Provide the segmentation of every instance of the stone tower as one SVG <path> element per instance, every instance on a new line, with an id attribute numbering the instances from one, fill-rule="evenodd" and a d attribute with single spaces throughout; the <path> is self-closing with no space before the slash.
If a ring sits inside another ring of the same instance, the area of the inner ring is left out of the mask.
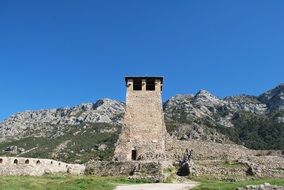
<path id="1" fill-rule="evenodd" d="M 149 160 L 156 161 L 165 159 L 165 147 L 166 129 L 165 127 L 161 96 L 163 84 L 163 77 L 125 77 L 127 91 L 126 94 L 126 110 L 124 118 L 124 124 L 122 128 L 122 131 L 116 144 L 116 147 L 114 155 L 114 160 L 119 161 L 144 160 Z"/>

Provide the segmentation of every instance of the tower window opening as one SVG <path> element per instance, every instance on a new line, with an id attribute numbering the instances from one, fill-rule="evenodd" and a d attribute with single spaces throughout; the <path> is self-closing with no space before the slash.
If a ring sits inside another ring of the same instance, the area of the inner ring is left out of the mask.
<path id="1" fill-rule="evenodd" d="M 146 82 L 146 90 L 149 91 L 155 91 L 155 79 L 147 79 Z"/>
<path id="2" fill-rule="evenodd" d="M 18 164 L 18 160 L 16 158 L 14 161 L 14 164 Z"/>
<path id="3" fill-rule="evenodd" d="M 29 164 L 29 160 L 27 159 L 25 162 L 25 164 Z"/>
<path id="4" fill-rule="evenodd" d="M 3 159 L 1 157 L 0 161 L 1 165 L 3 163 Z"/>
<path id="5" fill-rule="evenodd" d="M 137 160 L 137 150 L 132 150 L 131 155 L 131 159 L 133 160 Z"/>
<path id="6" fill-rule="evenodd" d="M 133 90 L 137 91 L 141 91 L 142 89 L 142 79 L 136 79 L 134 80 L 133 81 Z"/>

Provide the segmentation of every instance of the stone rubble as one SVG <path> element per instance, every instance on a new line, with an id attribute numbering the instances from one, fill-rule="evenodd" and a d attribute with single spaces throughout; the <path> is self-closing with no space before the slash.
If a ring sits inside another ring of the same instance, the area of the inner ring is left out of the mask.
<path id="1" fill-rule="evenodd" d="M 284 190 L 284 186 L 271 185 L 268 183 L 263 183 L 265 184 L 257 185 L 249 185 L 243 188 L 239 188 L 236 190 Z"/>

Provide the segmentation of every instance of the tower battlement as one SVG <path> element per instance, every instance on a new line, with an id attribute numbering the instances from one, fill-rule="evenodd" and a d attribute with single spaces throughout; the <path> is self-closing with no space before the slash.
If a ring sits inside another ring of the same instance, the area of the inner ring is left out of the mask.
<path id="1" fill-rule="evenodd" d="M 162 91 L 163 79 L 163 77 L 125 77 L 126 87 L 127 85 L 127 91 Z"/>

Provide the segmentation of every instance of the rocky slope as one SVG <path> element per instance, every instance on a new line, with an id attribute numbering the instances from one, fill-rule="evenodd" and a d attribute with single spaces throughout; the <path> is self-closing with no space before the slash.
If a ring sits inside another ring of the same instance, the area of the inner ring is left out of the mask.
<path id="1" fill-rule="evenodd" d="M 259 96 L 259 100 L 263 103 L 268 105 L 267 106 L 271 109 L 269 110 L 284 110 L 284 83 L 282 84 L 281 84 L 275 88 L 266 92 L 263 94 Z"/>
<path id="2" fill-rule="evenodd" d="M 192 139 L 209 140 L 217 142 L 227 142 L 231 140 L 239 143 L 243 143 L 244 138 L 249 138 L 248 147 L 253 148 L 276 148 L 276 146 L 266 146 L 274 140 L 264 139 L 268 136 L 274 135 L 279 144 L 278 148 L 284 148 L 284 133 L 283 129 L 284 125 L 284 85 L 282 84 L 275 88 L 264 93 L 259 96 L 239 95 L 241 96 L 231 96 L 221 99 L 204 90 L 199 91 L 196 95 L 178 95 L 169 99 L 164 105 L 165 116 L 167 123 L 172 125 L 168 129 L 171 135 L 179 139 L 187 140 Z M 262 146 L 259 147 L 251 141 L 259 139 L 265 141 Z"/>
<path id="3" fill-rule="evenodd" d="M 123 123 L 122 122 L 124 110 L 124 103 L 114 100 L 107 99 L 103 99 L 93 103 L 87 103 L 76 106 L 69 108 L 50 109 L 44 110 L 32 111 L 28 111 L 17 113 L 0 123 L 0 142 L 10 139 L 18 139 L 32 135 L 33 136 L 45 136 L 51 131 L 53 131 L 54 127 L 68 125 L 79 125 L 83 123 L 106 123 L 115 125 Z"/>
<path id="4" fill-rule="evenodd" d="M 232 143 L 232 141 L 239 143 L 245 143 L 249 148 L 284 148 L 284 83 L 275 88 L 264 93 L 259 96 L 251 96 L 245 95 L 224 97 L 224 99 L 219 98 L 204 90 L 199 91 L 196 95 L 176 95 L 164 103 L 165 118 L 168 132 L 175 138 L 183 140 L 195 139 L 208 141 Z M 31 156 L 37 155 L 51 157 L 58 157 L 63 160 L 71 160 L 82 159 L 82 155 L 85 157 L 91 157 L 95 154 L 102 158 L 111 157 L 111 151 L 117 135 L 123 122 L 124 107 L 124 103 L 115 100 L 103 99 L 93 103 L 83 104 L 69 108 L 64 108 L 34 111 L 26 111 L 15 114 L 0 123 L 0 149 L 2 149 L 2 154 L 27 154 Z M 273 147 L 269 147 L 268 144 L 273 144 L 271 141 L 275 142 Z M 258 147 L 257 143 L 264 143 Z M 106 154 L 102 151 L 110 151 Z M 93 152 L 90 156 L 87 152 Z M 85 142 L 84 146 L 79 145 Z M 108 145 L 108 141 L 113 143 Z M 254 131 L 260 131 L 260 134 Z M 90 138 L 96 138 L 94 141 Z"/>
<path id="5" fill-rule="evenodd" d="M 209 140 L 217 142 L 228 142 L 228 139 L 223 135 L 219 133 L 211 127 L 222 126 L 230 128 L 234 126 L 233 119 L 235 114 L 242 111 L 260 115 L 265 115 L 268 110 L 267 105 L 259 101 L 258 97 L 242 95 L 240 96 L 232 96 L 221 99 L 215 96 L 204 90 L 200 90 L 196 95 L 178 95 L 169 99 L 164 105 L 165 115 L 167 121 L 178 121 L 179 125 L 171 134 L 175 137 L 179 139 L 192 139 Z"/>
<path id="6" fill-rule="evenodd" d="M 232 96 L 220 99 L 215 96 L 204 90 L 200 90 L 196 95 L 178 95 L 170 99 L 165 103 L 164 108 L 167 118 L 180 121 L 191 122 L 198 122 L 198 120 L 204 119 L 214 125 L 222 125 L 226 127 L 233 127 L 231 120 L 235 112 L 246 111 L 251 112 L 255 114 L 265 114 L 268 110 L 267 105 L 259 101 L 258 97 L 242 95 L 240 96 Z"/>

